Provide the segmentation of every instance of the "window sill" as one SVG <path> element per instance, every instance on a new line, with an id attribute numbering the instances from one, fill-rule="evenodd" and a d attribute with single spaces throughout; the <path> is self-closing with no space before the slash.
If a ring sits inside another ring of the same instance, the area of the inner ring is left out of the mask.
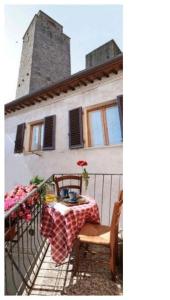
<path id="1" fill-rule="evenodd" d="M 39 150 L 35 151 L 24 151 L 23 154 L 26 155 L 33 155 L 42 156 L 43 152 L 42 150 Z"/>
<path id="2" fill-rule="evenodd" d="M 110 145 L 94 146 L 92 147 L 85 147 L 84 150 L 91 150 L 102 149 L 113 148 L 117 148 L 121 147 L 122 148 L 123 147 L 123 143 L 120 144 Z"/>

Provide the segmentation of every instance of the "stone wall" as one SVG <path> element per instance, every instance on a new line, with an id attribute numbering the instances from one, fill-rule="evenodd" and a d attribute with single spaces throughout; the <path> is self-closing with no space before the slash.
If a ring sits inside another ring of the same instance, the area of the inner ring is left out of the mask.
<path id="1" fill-rule="evenodd" d="M 40 88 L 47 86 L 65 78 L 71 75 L 70 58 L 70 38 L 63 34 L 61 25 L 54 23 L 48 19 L 44 15 L 40 15 L 36 23 L 34 46 L 32 65 L 32 72 L 30 88 L 30 92 L 33 92 Z"/>
<path id="2" fill-rule="evenodd" d="M 88 54 L 86 56 L 86 68 L 95 67 L 93 66 L 99 65 L 113 58 L 119 54 L 121 53 L 121 51 L 117 45 L 114 41 L 115 40 L 112 40 L 94 50 Z"/>
<path id="3" fill-rule="evenodd" d="M 23 42 L 22 49 L 20 64 L 18 80 L 16 94 L 16 98 L 22 97 L 24 95 L 29 94 L 30 88 L 31 71 L 32 61 L 33 49 L 34 41 L 35 29 L 35 25 L 37 17 L 35 16 L 30 25 L 29 28 L 23 38 Z"/>
<path id="4" fill-rule="evenodd" d="M 71 75 L 70 56 L 70 38 L 63 33 L 63 27 L 45 14 L 40 11 L 33 19 L 24 36 L 23 41 L 23 45 L 19 73 L 19 77 L 17 87 L 16 98 L 18 98 L 50 85 L 67 77 Z"/>

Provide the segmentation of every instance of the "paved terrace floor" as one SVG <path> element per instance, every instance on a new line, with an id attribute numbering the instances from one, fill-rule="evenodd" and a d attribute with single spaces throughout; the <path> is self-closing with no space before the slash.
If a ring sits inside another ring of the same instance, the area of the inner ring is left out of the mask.
<path id="1" fill-rule="evenodd" d="M 115 281 L 112 281 L 110 272 L 107 266 L 100 263 L 89 263 L 84 259 L 88 259 L 88 254 L 84 258 L 82 250 L 80 256 L 80 261 L 79 272 L 77 272 L 76 276 L 73 276 L 73 266 L 75 262 L 75 252 L 74 248 L 71 255 L 60 266 L 56 266 L 51 257 L 50 252 L 50 247 L 49 247 L 33 287 L 28 294 L 31 295 L 58 296 L 56 295 L 122 295 L 123 293 L 122 272 L 119 267 L 117 272 Z M 91 254 L 95 261 L 96 254 Z"/>

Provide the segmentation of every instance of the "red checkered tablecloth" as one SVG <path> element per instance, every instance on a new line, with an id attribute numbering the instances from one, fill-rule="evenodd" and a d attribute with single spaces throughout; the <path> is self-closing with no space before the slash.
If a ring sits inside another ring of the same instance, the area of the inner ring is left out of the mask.
<path id="1" fill-rule="evenodd" d="M 98 207 L 95 200 L 89 197 L 85 198 L 90 202 L 86 204 L 72 206 L 70 211 L 66 215 L 62 215 L 60 212 L 53 208 L 46 206 L 44 206 L 42 214 L 41 223 L 41 234 L 48 239 L 51 245 L 51 255 L 54 261 L 58 264 L 62 262 L 68 255 L 71 251 L 76 237 L 80 230 L 86 222 L 97 223 L 100 221 L 99 216 L 99 212 Z"/>

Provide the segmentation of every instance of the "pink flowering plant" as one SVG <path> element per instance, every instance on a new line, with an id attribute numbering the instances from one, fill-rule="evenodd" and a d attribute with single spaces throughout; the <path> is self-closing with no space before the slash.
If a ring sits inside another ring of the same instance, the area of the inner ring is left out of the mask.
<path id="1" fill-rule="evenodd" d="M 90 178 L 87 171 L 85 167 L 88 165 L 87 161 L 82 160 L 78 160 L 80 161 L 77 161 L 77 165 L 81 167 L 82 169 L 82 176 L 85 186 L 85 190 L 87 190 L 88 185 L 89 181 L 89 177 Z"/>
<path id="2" fill-rule="evenodd" d="M 10 192 L 5 194 L 5 211 L 7 211 L 24 198 L 29 193 L 35 188 L 36 188 L 36 185 L 35 184 L 31 184 L 27 186 L 20 185 L 16 185 Z M 33 196 L 26 200 L 26 202 L 22 203 L 17 210 L 11 213 L 10 217 L 12 222 L 14 223 L 18 218 L 23 219 L 24 219 L 28 222 L 32 219 L 31 210 L 31 209 L 39 199 L 39 194 L 37 191 Z M 8 222 L 7 220 L 6 224 L 6 226 Z"/>

